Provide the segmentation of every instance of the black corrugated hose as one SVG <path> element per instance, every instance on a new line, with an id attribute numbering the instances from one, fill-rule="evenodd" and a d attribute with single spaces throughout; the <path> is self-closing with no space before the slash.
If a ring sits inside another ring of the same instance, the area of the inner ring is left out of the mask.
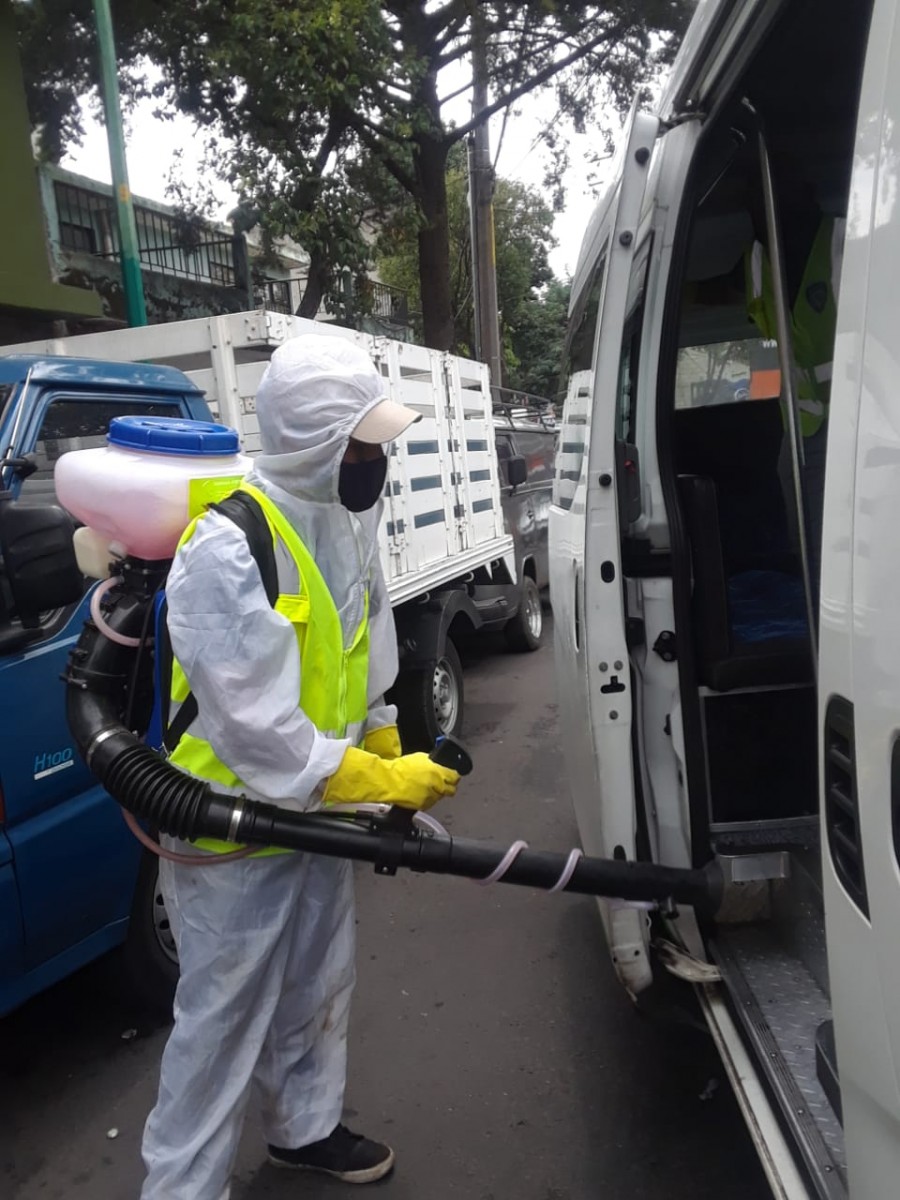
<path id="1" fill-rule="evenodd" d="M 340 816 L 327 813 L 301 813 L 259 801 L 216 793 L 209 785 L 173 767 L 142 741 L 152 705 L 152 667 L 141 646 L 121 645 L 107 637 L 89 619 L 72 653 L 66 670 L 68 723 L 81 755 L 104 787 L 126 810 L 162 833 L 187 841 L 209 837 L 238 844 L 271 845 L 370 862 L 381 874 L 394 874 L 399 867 L 486 880 L 506 858 L 506 849 L 472 841 L 423 835 L 412 827 L 411 815 L 392 808 L 390 815 Z M 714 862 L 701 869 L 677 869 L 652 864 L 584 858 L 567 874 L 566 891 L 619 898 L 627 901 L 689 904 L 708 911 L 717 909 L 722 895 L 722 873 Z M 121 580 L 105 596 L 104 617 L 107 627 L 139 642 L 151 623 L 147 611 L 164 580 L 169 563 L 150 563 L 128 558 L 121 567 Z M 567 871 L 565 855 L 525 850 L 504 870 L 503 882 L 552 889 Z M 135 728 L 129 729 L 122 722 L 126 711 L 134 716 Z M 135 656 L 140 654 L 147 666 L 136 671 Z"/>

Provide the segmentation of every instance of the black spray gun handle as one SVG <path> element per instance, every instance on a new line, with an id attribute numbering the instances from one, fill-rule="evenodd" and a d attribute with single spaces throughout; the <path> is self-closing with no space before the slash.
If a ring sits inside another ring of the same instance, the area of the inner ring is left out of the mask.
<path id="1" fill-rule="evenodd" d="M 439 765 L 456 771 L 462 776 L 470 774 L 473 768 L 473 760 L 461 742 L 448 735 L 443 735 L 437 738 L 435 747 L 429 757 Z"/>
<path id="2" fill-rule="evenodd" d="M 400 851 L 403 838 L 411 835 L 414 830 L 415 811 L 398 805 L 391 805 L 385 821 L 385 827 L 392 832 L 393 837 L 387 840 L 381 855 L 374 865 L 377 874 L 395 874 L 400 860 Z M 471 773 L 473 766 L 472 758 L 461 743 L 451 736 L 442 736 L 437 739 L 435 747 L 429 757 L 438 765 L 457 771 L 461 776 Z"/>

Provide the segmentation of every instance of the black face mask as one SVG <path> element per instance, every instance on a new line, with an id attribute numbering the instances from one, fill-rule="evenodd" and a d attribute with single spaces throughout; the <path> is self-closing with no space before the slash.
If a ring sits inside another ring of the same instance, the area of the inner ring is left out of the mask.
<path id="1" fill-rule="evenodd" d="M 342 462 L 339 475 L 339 498 L 344 507 L 355 513 L 366 511 L 375 505 L 382 493 L 386 479 L 387 467 L 387 458 L 383 455 L 375 460 L 352 463 Z"/>

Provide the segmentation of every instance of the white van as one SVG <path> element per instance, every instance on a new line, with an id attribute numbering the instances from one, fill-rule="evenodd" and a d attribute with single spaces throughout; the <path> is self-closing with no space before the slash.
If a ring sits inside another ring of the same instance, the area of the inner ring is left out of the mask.
<path id="1" fill-rule="evenodd" d="M 561 388 L 565 402 L 550 520 L 551 572 L 562 732 L 578 823 L 587 853 L 687 867 L 718 858 L 733 886 L 715 921 L 600 902 L 614 962 L 622 983 L 637 996 L 666 968 L 693 981 L 776 1196 L 889 1200 L 900 1195 L 900 34 L 899 0 L 701 0 L 656 113 L 634 113 L 615 183 L 587 229 L 575 278 Z"/>

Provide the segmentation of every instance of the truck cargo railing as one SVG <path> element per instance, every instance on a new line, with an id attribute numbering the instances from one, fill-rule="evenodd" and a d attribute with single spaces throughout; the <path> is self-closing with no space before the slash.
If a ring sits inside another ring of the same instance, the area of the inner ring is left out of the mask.
<path id="1" fill-rule="evenodd" d="M 494 418 L 510 426 L 521 425 L 537 426 L 547 431 L 555 431 L 558 427 L 556 408 L 550 399 L 515 389 L 510 389 L 492 385 L 491 392 Z"/>

